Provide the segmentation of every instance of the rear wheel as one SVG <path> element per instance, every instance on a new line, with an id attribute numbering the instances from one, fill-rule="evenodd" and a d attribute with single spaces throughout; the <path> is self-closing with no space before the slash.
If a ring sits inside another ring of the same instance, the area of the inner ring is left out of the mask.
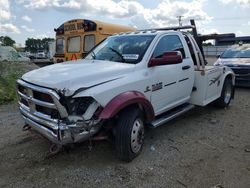
<path id="1" fill-rule="evenodd" d="M 223 107 L 221 108 L 227 107 L 230 103 L 232 98 L 233 92 L 233 87 L 232 80 L 227 78 L 226 78 L 224 82 L 220 98 L 219 98 L 215 101 L 215 105 L 219 107 Z"/>
<path id="2" fill-rule="evenodd" d="M 142 149 L 144 141 L 144 122 L 142 113 L 140 109 L 135 107 L 129 107 L 121 112 L 119 115 L 118 120 L 118 124 L 115 131 L 115 143 L 118 154 L 121 159 L 128 162 L 132 161 L 133 159 L 139 155 Z"/>

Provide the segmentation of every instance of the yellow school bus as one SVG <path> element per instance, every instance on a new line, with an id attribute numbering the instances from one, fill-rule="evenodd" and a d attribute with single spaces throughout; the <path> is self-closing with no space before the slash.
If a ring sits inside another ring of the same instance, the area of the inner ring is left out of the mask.
<path id="1" fill-rule="evenodd" d="M 56 32 L 56 52 L 54 56 L 54 62 L 57 63 L 83 58 L 94 46 L 103 40 L 107 37 L 115 33 L 134 31 L 136 30 L 130 27 L 113 24 L 101 22 L 101 21 L 81 19 L 74 19 L 64 23 L 59 27 L 53 30 Z"/>

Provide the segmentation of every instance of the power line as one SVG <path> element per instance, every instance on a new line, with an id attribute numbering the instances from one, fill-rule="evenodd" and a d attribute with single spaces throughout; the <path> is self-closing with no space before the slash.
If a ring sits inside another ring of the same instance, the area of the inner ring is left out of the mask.
<path id="1" fill-rule="evenodd" d="M 218 19 L 218 21 L 223 20 L 221 21 L 226 20 L 237 20 L 250 19 L 250 17 L 226 17 L 222 18 L 224 17 L 220 17 L 216 18 L 216 16 L 213 20 L 213 21 L 217 21 Z"/>
<path id="2" fill-rule="evenodd" d="M 250 17 L 213 17 L 211 21 L 218 21 L 233 20 L 245 20 L 249 19 L 250 21 Z M 205 21 L 205 19 L 194 19 L 197 21 Z"/>

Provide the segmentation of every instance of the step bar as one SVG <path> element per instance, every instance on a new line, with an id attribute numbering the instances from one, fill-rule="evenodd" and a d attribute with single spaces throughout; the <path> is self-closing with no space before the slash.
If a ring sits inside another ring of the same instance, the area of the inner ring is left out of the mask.
<path id="1" fill-rule="evenodd" d="M 158 127 L 158 126 L 162 125 L 171 120 L 194 108 L 194 105 L 190 104 L 180 106 L 182 107 L 177 107 L 176 110 L 170 112 L 165 114 L 166 115 L 161 116 L 157 119 L 155 119 L 155 120 L 151 122 L 151 126 L 154 128 Z"/>

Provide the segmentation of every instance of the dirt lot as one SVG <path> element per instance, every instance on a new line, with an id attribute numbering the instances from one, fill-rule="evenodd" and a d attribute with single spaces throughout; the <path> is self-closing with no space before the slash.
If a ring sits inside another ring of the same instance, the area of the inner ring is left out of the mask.
<path id="1" fill-rule="evenodd" d="M 25 132 L 21 131 L 23 123 L 18 112 L 16 105 L 10 105 L 0 106 L 0 187 L 116 187 L 172 187 L 180 188 L 191 187 L 204 188 L 209 187 L 238 188 L 250 188 L 250 118 L 249 114 L 250 110 L 250 89 L 246 89 L 238 88 L 236 94 L 235 99 L 232 106 L 227 109 L 217 109 L 211 106 L 204 108 L 196 108 L 179 118 L 170 122 L 164 126 L 147 131 L 146 139 L 143 151 L 140 156 L 130 163 L 125 163 L 118 160 L 112 144 L 108 142 L 95 142 L 91 152 L 88 148 L 88 143 L 81 144 L 69 152 L 63 152 L 51 158 L 46 158 L 46 156 L 50 143 L 43 138 L 33 133 Z"/>
<path id="2" fill-rule="evenodd" d="M 170 122 L 167 124 L 156 129 L 151 129 L 147 131 L 144 149 L 140 156 L 130 163 L 121 162 L 117 157 L 112 143 L 108 142 L 95 142 L 90 152 L 88 143 L 84 143 L 77 146 L 68 152 L 65 151 L 51 158 L 46 157 L 50 143 L 40 136 L 33 133 L 21 131 L 23 124 L 22 120 L 15 104 L 6 105 L 0 106 L 0 187 L 164 187 L 183 188 L 188 187 L 207 188 L 250 188 L 250 93 L 250 89 L 238 88 L 232 105 L 227 109 L 219 110 L 212 106 L 204 108 L 196 108 L 179 118 Z M 208 60 L 210 65 L 215 60 L 211 58 Z"/>

